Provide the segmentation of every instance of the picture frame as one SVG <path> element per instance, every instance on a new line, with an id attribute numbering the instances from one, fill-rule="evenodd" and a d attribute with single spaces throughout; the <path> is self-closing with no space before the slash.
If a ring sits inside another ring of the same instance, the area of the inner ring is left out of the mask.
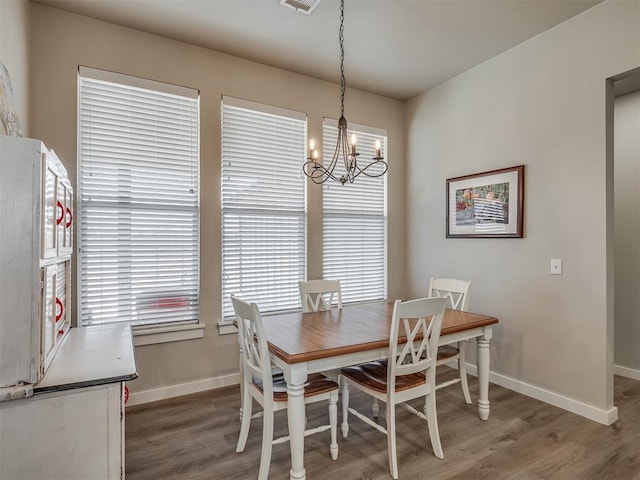
<path id="1" fill-rule="evenodd" d="M 524 165 L 511 167 L 463 176 L 446 179 L 447 210 L 446 215 L 446 238 L 523 238 L 524 182 Z"/>

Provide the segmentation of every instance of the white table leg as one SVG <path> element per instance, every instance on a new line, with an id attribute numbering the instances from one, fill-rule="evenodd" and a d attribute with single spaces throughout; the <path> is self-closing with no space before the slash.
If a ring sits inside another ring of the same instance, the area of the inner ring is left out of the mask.
<path id="1" fill-rule="evenodd" d="M 291 461 L 290 480 L 306 480 L 306 472 L 304 468 L 304 441 L 305 419 L 304 387 L 307 377 L 306 366 L 301 364 L 296 364 L 284 371 L 285 379 L 287 383 L 288 403 L 288 425 L 289 429 Z"/>
<path id="2" fill-rule="evenodd" d="M 478 372 L 479 392 L 478 407 L 479 417 L 483 420 L 487 420 L 490 412 L 490 406 L 488 398 L 490 361 L 490 340 L 492 336 L 492 329 L 489 327 L 485 329 L 483 336 L 477 338 L 477 360 Z"/>

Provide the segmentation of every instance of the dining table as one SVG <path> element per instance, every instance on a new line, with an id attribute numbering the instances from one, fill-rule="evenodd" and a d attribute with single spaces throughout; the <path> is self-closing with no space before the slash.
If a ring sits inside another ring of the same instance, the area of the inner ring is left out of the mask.
<path id="1" fill-rule="evenodd" d="M 384 359 L 388 356 L 390 329 L 394 304 L 390 302 L 377 302 L 353 304 L 340 308 L 308 313 L 294 312 L 270 315 L 264 319 L 264 327 L 272 362 L 282 370 L 287 384 L 288 402 L 287 410 L 291 457 L 290 480 L 305 480 L 304 455 L 305 406 L 304 397 L 304 386 L 309 374 L 329 371 L 361 363 Z M 490 356 L 490 341 L 492 337 L 492 327 L 499 322 L 496 317 L 446 308 L 438 345 L 445 345 L 475 338 L 477 343 L 477 371 L 479 388 L 478 403 L 478 415 L 483 420 L 488 420 L 490 409 L 488 397 Z"/>

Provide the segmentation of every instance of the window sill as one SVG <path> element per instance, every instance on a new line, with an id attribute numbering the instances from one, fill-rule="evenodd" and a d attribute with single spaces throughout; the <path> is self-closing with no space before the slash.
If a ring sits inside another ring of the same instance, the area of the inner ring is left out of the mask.
<path id="1" fill-rule="evenodd" d="M 132 327 L 134 342 L 134 346 L 140 346 L 189 340 L 203 338 L 205 325 L 202 323 L 191 323 L 183 325 L 147 326 L 136 326 Z"/>
<path id="2" fill-rule="evenodd" d="M 234 325 L 232 321 L 222 321 L 217 323 L 219 336 L 220 335 L 234 334 L 237 333 L 237 329 Z"/>

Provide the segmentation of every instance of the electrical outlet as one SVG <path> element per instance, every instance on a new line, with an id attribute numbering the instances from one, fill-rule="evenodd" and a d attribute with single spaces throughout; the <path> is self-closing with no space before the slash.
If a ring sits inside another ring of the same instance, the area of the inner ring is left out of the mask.
<path id="1" fill-rule="evenodd" d="M 560 259 L 551 259 L 550 269 L 550 273 L 553 275 L 561 275 L 562 273 L 562 260 Z"/>

